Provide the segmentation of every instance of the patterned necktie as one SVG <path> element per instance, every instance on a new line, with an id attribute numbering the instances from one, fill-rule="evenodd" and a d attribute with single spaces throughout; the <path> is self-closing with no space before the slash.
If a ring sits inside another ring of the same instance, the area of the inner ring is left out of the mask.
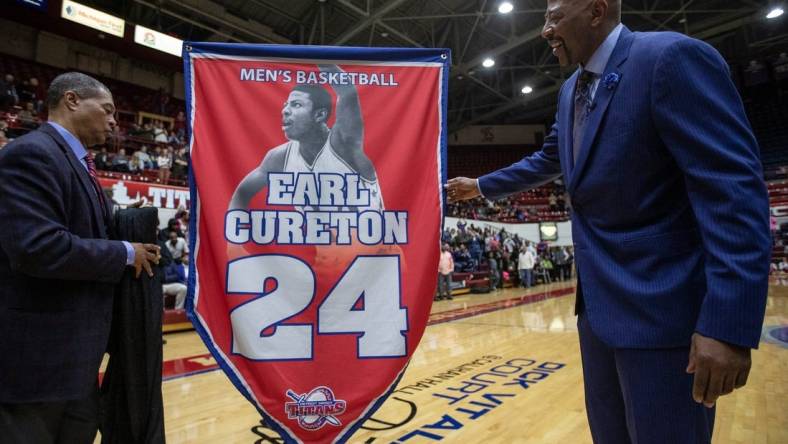
<path id="1" fill-rule="evenodd" d="M 578 79 L 574 99 L 574 115 L 573 138 L 573 152 L 574 164 L 577 161 L 582 143 L 584 129 L 587 118 L 591 108 L 592 100 L 590 88 L 595 77 L 595 73 L 588 71 L 583 71 Z"/>
<path id="2" fill-rule="evenodd" d="M 91 177 L 91 182 L 100 204 L 102 211 L 102 215 L 106 215 L 106 204 L 103 197 L 103 191 L 99 183 L 96 169 L 93 155 L 89 150 L 84 158 L 89 174 Z"/>

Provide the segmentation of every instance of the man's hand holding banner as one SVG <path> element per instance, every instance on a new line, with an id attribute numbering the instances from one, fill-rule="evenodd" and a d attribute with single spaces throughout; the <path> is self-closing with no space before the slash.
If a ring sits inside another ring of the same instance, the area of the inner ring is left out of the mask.
<path id="1" fill-rule="evenodd" d="M 232 382 L 288 442 L 344 442 L 385 399 L 399 380 L 424 331 L 436 282 L 445 175 L 448 50 L 317 47 L 186 43 L 184 53 L 188 107 L 191 131 L 192 259 L 187 309 L 195 327 Z"/>

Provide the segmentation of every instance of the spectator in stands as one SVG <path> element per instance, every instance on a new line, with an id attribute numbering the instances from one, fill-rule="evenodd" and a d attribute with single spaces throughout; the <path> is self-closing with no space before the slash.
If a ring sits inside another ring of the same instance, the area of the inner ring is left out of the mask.
<path id="1" fill-rule="evenodd" d="M 163 285 L 162 289 L 165 296 L 170 295 L 175 295 L 175 309 L 183 309 L 185 304 L 185 300 L 187 293 L 188 262 L 189 264 L 188 252 L 179 260 L 174 260 L 165 266 L 164 271 Z"/>
<path id="2" fill-rule="evenodd" d="M 562 248 L 560 247 L 551 248 L 551 253 L 550 258 L 553 263 L 554 267 L 554 271 L 553 275 L 554 281 L 558 282 L 563 280 L 564 272 L 564 268 L 566 264 L 566 260 L 567 258 Z"/>
<path id="3" fill-rule="evenodd" d="M 170 253 L 172 257 L 176 262 L 180 262 L 184 254 L 188 254 L 188 246 L 186 240 L 182 237 L 178 237 L 178 230 L 169 230 L 169 238 L 167 242 L 166 241 L 166 246 Z"/>
<path id="4" fill-rule="evenodd" d="M 129 172 L 129 158 L 127 157 L 125 149 L 121 148 L 116 155 L 112 158 L 112 170 L 119 172 Z"/>
<path id="5" fill-rule="evenodd" d="M 550 211 L 557 211 L 558 209 L 558 199 L 555 193 L 551 193 L 549 196 L 548 200 L 548 204 L 550 208 Z"/>
<path id="6" fill-rule="evenodd" d="M 159 121 L 154 122 L 153 130 L 154 142 L 158 143 L 162 143 L 164 144 L 168 143 L 167 131 L 164 129 L 163 122 Z"/>
<path id="7" fill-rule="evenodd" d="M 181 206 L 176 213 L 175 218 L 177 223 L 178 228 L 182 234 L 185 239 L 189 239 L 189 226 L 190 214 L 189 210 L 182 206 Z"/>
<path id="8" fill-rule="evenodd" d="M 483 252 L 481 239 L 479 234 L 475 230 L 469 242 L 469 253 L 474 260 L 476 264 L 480 264 L 482 258 Z"/>
<path id="9" fill-rule="evenodd" d="M 553 279 L 554 266 L 549 256 L 549 252 L 545 251 L 540 258 L 539 265 L 541 269 L 545 270 L 546 282 L 544 283 L 551 283 Z"/>
<path id="10" fill-rule="evenodd" d="M 454 257 L 456 269 L 461 272 L 467 272 L 472 271 L 475 267 L 469 252 L 464 244 L 460 244 L 459 248 L 454 251 Z"/>
<path id="11" fill-rule="evenodd" d="M 167 141 L 166 143 L 171 145 L 175 145 L 178 146 L 183 145 L 183 141 L 178 137 L 174 131 L 170 131 L 168 135 Z"/>
<path id="12" fill-rule="evenodd" d="M 173 164 L 172 149 L 171 147 L 162 148 L 160 153 L 156 159 L 157 165 L 159 169 L 159 182 L 163 184 L 168 184 L 170 177 L 170 170 Z"/>
<path id="13" fill-rule="evenodd" d="M 174 157 L 172 169 L 172 174 L 175 178 L 180 179 L 185 179 L 187 175 L 188 169 L 188 156 L 185 147 L 180 147 Z"/>
<path id="14" fill-rule="evenodd" d="M 43 100 L 45 96 L 45 91 L 42 85 L 41 86 L 36 78 L 33 77 L 24 81 L 19 89 L 19 102 L 29 102 L 33 104 L 36 113 L 43 111 Z"/>
<path id="15" fill-rule="evenodd" d="M 453 257 L 448 244 L 443 244 L 439 260 L 438 275 L 438 294 L 435 300 L 449 299 L 449 300 L 453 299 L 451 293 L 452 274 L 454 271 L 454 264 Z"/>
<path id="16" fill-rule="evenodd" d="M 158 113 L 162 115 L 167 115 L 167 108 L 169 104 L 170 100 L 170 95 L 160 87 L 158 97 L 159 95 L 158 106 Z"/>
<path id="17" fill-rule="evenodd" d="M 163 242 L 168 241 L 171 237 L 170 233 L 175 232 L 177 237 L 184 237 L 183 233 L 178 226 L 178 222 L 174 217 L 168 220 L 167 227 L 159 231 L 159 240 Z"/>
<path id="18" fill-rule="evenodd" d="M 136 122 L 132 122 L 129 126 L 127 133 L 129 137 L 142 138 L 144 138 L 143 133 L 145 132 L 143 128 L 139 126 Z"/>
<path id="19" fill-rule="evenodd" d="M 501 277 L 500 268 L 497 257 L 495 252 L 490 251 L 487 256 L 487 263 L 490 275 L 489 274 L 491 290 L 492 289 L 496 291 L 501 283 Z"/>
<path id="20" fill-rule="evenodd" d="M 154 165 L 148 152 L 148 148 L 146 145 L 142 145 L 140 149 L 133 154 L 133 157 L 137 159 L 141 166 L 141 169 L 152 169 Z"/>
<path id="21" fill-rule="evenodd" d="M 105 146 L 102 146 L 99 153 L 95 155 L 95 165 L 98 170 L 102 170 L 106 171 L 110 169 L 110 160 L 109 155 Z"/>
<path id="22" fill-rule="evenodd" d="M 457 229 L 462 233 L 464 233 L 467 225 L 467 221 L 463 218 L 459 218 L 461 219 L 457 222 Z"/>
<path id="23" fill-rule="evenodd" d="M 154 127 L 149 121 L 143 124 L 141 129 L 138 133 L 137 137 L 148 140 L 153 141 L 154 139 Z"/>
<path id="24" fill-rule="evenodd" d="M 129 160 L 127 165 L 129 173 L 136 174 L 141 174 L 144 170 L 144 166 L 137 157 L 131 156 Z"/>
<path id="25" fill-rule="evenodd" d="M 179 111 L 175 117 L 173 125 L 173 129 L 176 135 L 179 140 L 184 140 L 186 133 L 186 122 L 185 115 L 183 111 Z"/>
<path id="26" fill-rule="evenodd" d="M 21 124 L 24 128 L 31 129 L 35 129 L 38 125 L 38 121 L 37 114 L 35 110 L 32 102 L 27 102 L 24 104 L 24 108 L 18 115 Z"/>
<path id="27" fill-rule="evenodd" d="M 19 101 L 19 96 L 16 87 L 13 74 L 6 74 L 3 82 L 0 83 L 0 110 L 6 110 L 16 105 Z"/>
<path id="28" fill-rule="evenodd" d="M 520 250 L 518 258 L 518 265 L 520 281 L 520 286 L 524 288 L 529 288 L 533 286 L 533 270 L 535 263 L 535 257 L 529 248 L 524 248 Z"/>
<path id="29" fill-rule="evenodd" d="M 43 84 L 39 82 L 37 78 L 31 77 L 29 81 L 30 87 L 33 93 L 34 98 L 33 103 L 34 103 L 36 112 L 39 114 L 43 113 L 45 108 L 44 100 L 46 97 L 46 88 Z"/>
<path id="30" fill-rule="evenodd" d="M 530 250 L 535 259 L 537 258 L 537 251 L 534 245 L 531 241 L 527 241 L 526 239 L 525 243 L 526 249 Z"/>
<path id="31" fill-rule="evenodd" d="M 516 243 L 514 238 L 510 236 L 508 236 L 504 239 L 503 244 L 503 249 L 506 254 L 509 255 L 513 253 L 516 247 Z"/>

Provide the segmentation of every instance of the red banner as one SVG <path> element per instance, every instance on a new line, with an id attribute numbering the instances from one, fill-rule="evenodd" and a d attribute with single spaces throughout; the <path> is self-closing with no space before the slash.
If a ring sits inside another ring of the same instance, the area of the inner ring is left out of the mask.
<path id="1" fill-rule="evenodd" d="M 142 200 L 145 205 L 149 204 L 157 208 L 172 209 L 178 209 L 179 207 L 190 208 L 190 196 L 189 189 L 181 187 L 177 187 L 118 179 L 105 178 L 101 177 L 99 181 L 102 187 L 111 190 L 112 200 L 121 205 L 127 205 Z"/>
<path id="2" fill-rule="evenodd" d="M 438 50 L 331 48 L 211 44 L 185 44 L 185 58 L 191 133 L 191 174 L 194 205 L 191 230 L 193 258 L 187 311 L 206 344 L 231 380 L 287 442 L 344 442 L 380 406 L 401 376 L 425 329 L 436 282 L 442 217 L 445 145 L 445 79 L 449 54 Z"/>

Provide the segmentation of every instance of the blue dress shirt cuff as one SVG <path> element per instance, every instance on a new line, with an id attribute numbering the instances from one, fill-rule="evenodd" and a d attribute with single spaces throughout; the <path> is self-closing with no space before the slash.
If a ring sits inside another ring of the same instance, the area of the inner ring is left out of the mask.
<path id="1" fill-rule="evenodd" d="M 476 186 L 480 196 L 486 199 L 486 198 L 482 192 L 479 181 L 479 179 L 475 179 Z"/>
<path id="2" fill-rule="evenodd" d="M 126 241 L 122 241 L 123 244 L 126 249 L 127 255 L 126 260 L 126 264 L 127 266 L 135 264 L 134 263 L 135 257 L 135 253 L 134 249 L 130 243 Z"/>

